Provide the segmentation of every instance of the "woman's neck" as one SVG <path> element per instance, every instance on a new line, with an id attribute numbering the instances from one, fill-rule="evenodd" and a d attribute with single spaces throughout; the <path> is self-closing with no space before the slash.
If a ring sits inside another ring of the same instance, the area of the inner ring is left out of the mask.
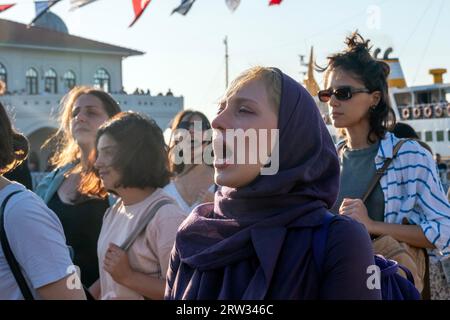
<path id="1" fill-rule="evenodd" d="M 351 149 L 363 149 L 368 147 L 371 145 L 368 140 L 368 135 L 370 131 L 370 125 L 368 121 L 364 121 L 356 125 L 345 129 L 346 133 L 347 141 L 347 147 Z"/>
<path id="2" fill-rule="evenodd" d="M 175 186 L 178 192 L 187 204 L 191 207 L 198 199 L 200 193 L 206 191 L 214 182 L 214 169 L 211 167 L 204 164 L 194 166 L 187 174 L 176 176 L 174 179 Z"/>
<path id="3" fill-rule="evenodd" d="M 84 171 L 88 168 L 89 160 L 89 156 L 92 150 L 93 150 L 92 146 L 84 146 L 80 145 L 80 149 L 81 153 L 80 163 L 82 167 L 83 172 Z"/>
<path id="4" fill-rule="evenodd" d="M 139 188 L 120 188 L 116 190 L 116 191 L 118 195 L 122 200 L 125 206 L 126 205 L 132 205 L 141 202 L 155 192 L 155 190 L 157 189 L 148 187 L 148 188 L 143 189 Z"/>

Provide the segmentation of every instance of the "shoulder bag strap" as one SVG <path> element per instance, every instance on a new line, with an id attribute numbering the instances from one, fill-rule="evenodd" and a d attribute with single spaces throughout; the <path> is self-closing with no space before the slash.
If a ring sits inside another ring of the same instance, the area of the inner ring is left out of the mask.
<path id="1" fill-rule="evenodd" d="M 21 191 L 15 191 L 7 196 L 3 202 L 1 206 L 0 213 L 0 239 L 3 251 L 6 259 L 9 265 L 15 279 L 25 300 L 35 300 L 21 271 L 20 266 L 15 257 L 10 247 L 7 237 L 5 229 L 4 218 L 4 211 L 7 203 L 10 198 Z"/>
<path id="2" fill-rule="evenodd" d="M 373 191 L 381 178 L 385 173 L 388 167 L 396 156 L 401 147 L 408 139 L 404 139 L 397 143 L 397 144 L 394 148 L 392 158 L 387 158 L 384 163 L 382 167 L 376 171 L 376 173 L 371 182 L 368 189 L 367 190 L 362 199 L 363 202 L 367 202 L 366 201 Z"/>
<path id="3" fill-rule="evenodd" d="M 127 251 L 129 248 L 150 222 L 161 207 L 168 204 L 173 203 L 170 199 L 164 199 L 159 201 L 154 205 L 153 206 L 148 214 L 142 219 L 137 226 L 137 227 L 128 237 L 121 246 L 121 249 Z"/>

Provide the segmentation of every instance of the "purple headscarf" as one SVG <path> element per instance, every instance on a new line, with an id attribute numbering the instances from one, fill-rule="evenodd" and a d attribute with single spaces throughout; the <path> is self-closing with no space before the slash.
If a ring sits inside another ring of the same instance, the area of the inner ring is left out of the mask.
<path id="1" fill-rule="evenodd" d="M 249 185 L 239 188 L 222 187 L 216 192 L 214 204 L 207 204 L 197 207 L 181 226 L 177 235 L 176 246 L 181 262 L 201 271 L 211 270 L 226 266 L 255 254 L 252 237 L 257 229 L 264 228 L 264 238 L 270 243 L 271 231 L 293 225 L 320 225 L 323 218 L 323 212 L 332 207 L 337 197 L 339 185 L 339 165 L 335 147 L 314 101 L 305 88 L 281 71 L 277 70 L 282 76 L 282 89 L 278 120 L 279 136 L 279 171 L 274 175 L 259 176 Z M 273 258 L 267 258 L 266 262 L 274 264 L 280 248 L 273 247 Z"/>

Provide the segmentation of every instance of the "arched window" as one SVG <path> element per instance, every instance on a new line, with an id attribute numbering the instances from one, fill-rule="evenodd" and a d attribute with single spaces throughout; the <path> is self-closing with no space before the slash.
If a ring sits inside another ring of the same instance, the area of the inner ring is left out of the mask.
<path id="1" fill-rule="evenodd" d="M 76 84 L 76 76 L 74 72 L 70 70 L 66 72 L 63 77 L 64 81 L 64 87 L 66 91 L 68 91 L 72 89 Z"/>
<path id="2" fill-rule="evenodd" d="M 110 88 L 110 76 L 108 72 L 105 69 L 101 68 L 97 70 L 94 76 L 94 87 L 98 89 L 101 89 L 106 92 L 109 92 Z"/>
<path id="3" fill-rule="evenodd" d="M 47 72 L 46 70 L 44 84 L 45 92 L 51 94 L 56 94 L 58 90 L 57 89 L 57 75 L 55 71 L 56 70 L 50 69 Z"/>
<path id="4" fill-rule="evenodd" d="M 7 73 L 6 69 L 2 63 L 0 63 L 0 81 L 3 81 L 6 86 L 7 84 Z"/>
<path id="5" fill-rule="evenodd" d="M 26 75 L 26 87 L 27 93 L 31 95 L 35 95 L 38 94 L 38 75 L 37 71 L 33 68 L 31 68 L 27 70 Z"/>

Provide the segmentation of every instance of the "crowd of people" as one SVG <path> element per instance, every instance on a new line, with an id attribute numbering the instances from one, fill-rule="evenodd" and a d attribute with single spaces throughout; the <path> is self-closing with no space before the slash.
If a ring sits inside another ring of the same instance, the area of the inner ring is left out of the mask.
<path id="1" fill-rule="evenodd" d="M 390 71 L 387 64 L 372 57 L 368 41 L 355 32 L 347 38 L 345 51 L 331 55 L 323 68 L 325 88 L 318 93 L 319 100 L 328 104 L 332 123 L 341 132 L 342 140 L 335 146 L 313 98 L 303 86 L 277 68 L 254 67 L 241 73 L 226 90 L 211 123 L 201 111 L 183 110 L 172 119 L 170 142 L 166 145 L 162 131 L 152 118 L 133 112 L 122 112 L 116 101 L 104 91 L 85 86 L 73 88 L 61 102 L 60 128 L 48 142 L 58 146 L 49 163 L 53 168 L 33 192 L 6 175 L 26 160 L 28 153 L 28 140 L 13 128 L 4 107 L 0 105 L 0 202 L 1 208 L 0 299 L 167 299 L 171 300 L 262 299 L 352 299 L 378 300 L 386 298 L 386 288 L 368 285 L 369 269 L 377 265 L 378 249 L 374 243 L 384 236 L 398 244 L 419 250 L 426 258 L 426 273 L 414 272 L 415 290 L 426 299 L 450 299 L 450 205 L 442 178 L 447 169 L 427 145 L 419 141 L 413 129 L 397 122 L 389 102 L 387 77 Z M 252 143 L 250 134 L 244 136 L 239 146 L 239 132 L 254 132 L 258 143 Z M 268 174 L 263 170 L 274 166 L 276 170 Z"/>

